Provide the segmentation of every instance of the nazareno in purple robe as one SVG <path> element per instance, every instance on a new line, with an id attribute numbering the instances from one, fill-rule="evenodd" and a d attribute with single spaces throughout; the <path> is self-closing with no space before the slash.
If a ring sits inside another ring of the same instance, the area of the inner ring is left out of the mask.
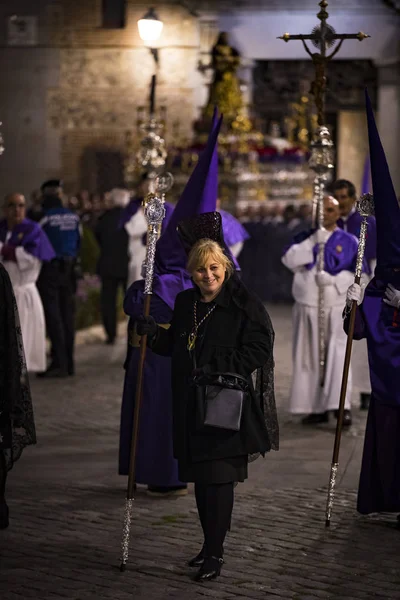
<path id="1" fill-rule="evenodd" d="M 387 283 L 373 279 L 368 285 L 362 305 L 357 308 L 354 339 L 367 339 L 372 395 L 369 408 L 359 486 L 357 510 L 363 514 L 378 512 L 400 512 L 400 311 L 384 303 L 383 298 Z M 346 333 L 348 330 L 348 317 L 344 322 Z"/>
<path id="2" fill-rule="evenodd" d="M 147 348 L 143 379 L 143 398 L 141 407 L 136 466 L 136 483 L 153 486 L 172 487 L 183 485 L 178 478 L 177 461 L 173 458 L 172 427 L 171 359 L 157 355 Z M 137 374 L 140 348 L 130 346 L 127 359 L 121 415 L 119 458 L 119 474 L 128 475 Z M 137 281 L 129 288 L 124 305 L 125 311 L 130 317 L 129 329 L 133 330 L 135 321 L 143 312 L 143 281 Z M 157 295 L 153 294 L 151 301 L 151 314 L 159 324 L 168 324 L 172 317 L 172 309 Z"/>
<path id="3" fill-rule="evenodd" d="M 372 395 L 369 408 L 360 478 L 357 509 L 361 514 L 368 514 L 374 512 L 400 512 L 400 310 L 384 302 L 385 292 L 389 283 L 400 291 L 400 210 L 383 148 L 381 143 L 368 93 L 366 93 L 366 101 L 372 180 L 373 185 L 377 238 L 377 264 L 374 277 L 366 288 L 363 304 L 357 308 L 354 338 L 367 340 Z M 345 321 L 345 329 L 348 329 L 348 317 Z"/>
<path id="4" fill-rule="evenodd" d="M 368 217 L 367 221 L 368 223 L 366 239 L 366 244 L 364 256 L 366 261 L 365 266 L 367 275 L 372 275 L 371 268 L 370 266 L 372 261 L 376 260 L 376 221 L 374 217 Z M 338 227 L 354 235 L 359 239 L 360 235 L 361 225 L 363 218 L 357 210 L 353 211 L 345 222 L 340 218 L 337 223 Z"/>
<path id="5" fill-rule="evenodd" d="M 205 212 L 215 211 L 218 187 L 218 161 L 216 145 L 221 123 L 221 119 L 217 125 L 215 117 L 207 145 L 196 166 L 172 214 L 165 231 L 157 243 L 154 275 L 150 313 L 159 324 L 167 324 L 171 321 L 176 295 L 180 292 L 193 286 L 190 276 L 185 269 L 187 258 L 177 233 L 177 224 L 186 218 Z M 136 483 L 159 487 L 173 487 L 185 485 L 178 480 L 177 462 L 173 456 L 172 421 L 171 358 L 155 355 L 151 350 L 147 349 L 144 371 L 143 399 L 141 405 L 136 464 Z M 119 460 L 119 473 L 124 475 L 128 474 L 139 352 L 139 347 L 130 345 L 125 364 L 125 377 L 121 416 Z M 139 315 L 143 314 L 144 291 L 144 281 L 137 281 L 131 285 L 127 292 L 124 303 L 124 311 L 130 316 L 129 329 L 131 333 Z"/>
<path id="6" fill-rule="evenodd" d="M 15 225 L 7 244 L 17 247 L 23 247 L 25 251 L 42 261 L 49 261 L 55 258 L 55 253 L 51 244 L 47 236 L 40 226 L 35 222 L 26 218 L 19 224 Z M 4 243 L 8 232 L 8 227 L 6 219 L 0 221 L 0 241 Z"/>

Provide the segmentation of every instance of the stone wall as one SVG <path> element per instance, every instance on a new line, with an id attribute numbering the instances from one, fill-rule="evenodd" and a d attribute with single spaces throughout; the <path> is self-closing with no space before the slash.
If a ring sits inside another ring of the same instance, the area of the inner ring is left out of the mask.
<path id="1" fill-rule="evenodd" d="M 136 136 L 137 108 L 148 105 L 150 79 L 155 69 L 153 57 L 138 36 L 137 21 L 149 7 L 135 2 L 127 2 L 126 25 L 124 29 L 102 29 L 101 0 L 60 1 L 56 2 L 37 2 L 38 33 L 36 46 L 28 48 L 6 48 L 1 52 L 0 67 L 7 85 L 0 102 L 0 118 L 3 122 L 6 151 L 0 162 L 0 194 L 17 187 L 26 193 L 38 187 L 43 179 L 54 176 L 63 177 L 67 191 L 74 192 L 84 185 L 96 190 L 96 175 L 87 170 L 88 162 L 85 158 L 90 151 L 118 150 L 124 153 L 127 131 Z M 204 102 L 204 78 L 197 69 L 200 43 L 200 23 L 183 7 L 160 5 L 156 8 L 165 24 L 159 43 L 156 100 L 158 107 L 165 107 L 168 126 L 166 133 L 167 141 L 171 141 L 173 131 L 175 141 L 191 138 L 192 123 L 198 116 L 197 108 Z M 15 7 L 20 15 L 32 15 L 34 11 L 28 2 L 17 1 Z M 6 24 L 7 10 L 3 6 L 0 16 Z M 6 31 L 3 31 L 2 43 L 7 44 Z"/>
<path id="2" fill-rule="evenodd" d="M 0 68 L 2 75 L 2 92 L 0 96 L 0 117 L 6 150 L 0 161 L 0 195 L 17 188 L 26 194 L 39 187 L 44 178 L 59 176 L 64 178 L 68 190 L 74 192 L 82 186 L 95 190 L 98 183 L 98 165 L 95 159 L 96 151 L 106 153 L 124 152 L 127 132 L 136 137 L 137 108 L 147 105 L 150 79 L 154 69 L 153 57 L 138 36 L 137 21 L 149 7 L 147 3 L 128 0 L 125 29 L 102 29 L 101 0 L 4 0 L 0 5 Z M 267 12 L 250 11 L 243 15 L 233 9 L 217 23 L 215 14 L 203 15 L 198 20 L 177 3 L 164 4 L 155 2 L 157 10 L 164 23 L 164 29 L 158 44 L 160 57 L 157 90 L 157 105 L 167 107 L 167 142 L 191 138 L 192 124 L 206 100 L 210 72 L 197 70 L 199 61 L 206 66 L 209 61 L 209 52 L 218 27 L 231 31 L 231 42 L 237 46 L 245 59 L 244 78 L 247 84 L 246 95 L 251 96 L 252 59 L 304 59 L 304 52 L 298 43 L 287 44 L 275 38 L 286 30 L 308 31 L 316 24 L 314 13 L 298 15 L 283 11 Z M 337 30 L 366 30 L 374 36 L 370 41 L 345 43 L 341 57 L 346 58 L 369 58 L 377 62 L 398 57 L 398 46 L 393 43 L 396 21 L 387 14 L 345 14 L 343 9 L 336 19 L 332 8 L 332 21 Z M 398 79 L 392 83 L 385 76 L 378 98 L 379 120 L 392 169 L 397 156 L 396 148 L 399 124 L 395 103 L 399 91 Z M 7 36 L 7 25 L 10 14 L 35 16 L 37 20 L 36 38 L 30 47 L 10 46 Z"/>

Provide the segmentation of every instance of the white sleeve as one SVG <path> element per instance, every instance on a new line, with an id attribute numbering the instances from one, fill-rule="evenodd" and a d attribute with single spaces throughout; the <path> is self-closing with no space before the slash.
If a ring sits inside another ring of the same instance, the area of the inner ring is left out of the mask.
<path id="1" fill-rule="evenodd" d="M 341 271 L 341 272 L 334 276 L 334 284 L 339 294 L 342 295 L 346 292 L 350 285 L 354 284 L 354 273 L 346 270 Z"/>
<path id="2" fill-rule="evenodd" d="M 35 267 L 40 264 L 40 260 L 34 256 L 28 253 L 21 247 L 17 247 L 15 252 L 16 260 L 19 269 L 22 271 L 28 270 Z"/>
<path id="3" fill-rule="evenodd" d="M 235 258 L 237 258 L 241 251 L 243 247 L 244 243 L 243 241 L 240 241 L 235 244 L 234 244 L 229 248 L 232 254 Z"/>
<path id="4" fill-rule="evenodd" d="M 299 244 L 295 244 L 289 248 L 285 254 L 282 258 L 282 263 L 288 268 L 293 271 L 297 270 L 297 269 L 313 262 L 314 261 L 313 248 L 315 244 L 314 240 L 311 236 Z"/>
<path id="5" fill-rule="evenodd" d="M 130 237 L 136 237 L 140 238 L 147 232 L 148 226 L 147 221 L 142 210 L 143 209 L 139 209 L 135 215 L 125 224 L 125 228 L 127 232 Z"/>

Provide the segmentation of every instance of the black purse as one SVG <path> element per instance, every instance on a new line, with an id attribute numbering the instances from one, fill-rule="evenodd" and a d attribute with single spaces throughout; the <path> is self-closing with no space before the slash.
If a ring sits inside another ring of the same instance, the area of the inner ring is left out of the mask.
<path id="1" fill-rule="evenodd" d="M 199 377 L 195 377 L 193 381 L 197 389 L 196 399 L 197 403 L 196 407 L 198 428 L 210 427 L 235 431 L 239 431 L 240 429 L 243 411 L 243 407 L 248 388 L 248 383 L 244 377 L 234 373 L 213 373 Z"/>

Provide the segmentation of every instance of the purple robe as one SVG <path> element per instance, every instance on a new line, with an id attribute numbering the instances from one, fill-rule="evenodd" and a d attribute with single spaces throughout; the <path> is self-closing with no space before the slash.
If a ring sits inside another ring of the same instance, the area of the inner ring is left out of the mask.
<path id="1" fill-rule="evenodd" d="M 367 262 L 365 266 L 367 275 L 372 275 L 370 265 L 371 261 L 376 260 L 377 251 L 376 244 L 377 244 L 376 237 L 376 221 L 374 217 L 368 217 L 367 221 L 368 223 L 366 239 L 365 258 Z M 348 216 L 346 221 L 340 218 L 337 223 L 338 227 L 354 235 L 359 239 L 360 235 L 361 225 L 363 218 L 357 210 L 356 210 Z"/>
<path id="2" fill-rule="evenodd" d="M 246 240 L 250 237 L 248 233 L 241 223 L 230 213 L 224 210 L 219 210 L 222 218 L 222 224 L 223 230 L 224 240 L 227 246 L 230 247 L 240 242 L 244 242 Z"/>
<path id="3" fill-rule="evenodd" d="M 177 232 L 177 226 L 180 221 L 200 213 L 215 210 L 216 205 L 218 184 L 217 179 L 218 167 L 216 147 L 221 121 L 217 125 L 215 113 L 212 130 L 206 148 L 199 160 L 179 200 L 165 231 L 157 243 L 150 313 L 160 325 L 169 323 L 172 317 L 176 294 L 192 286 L 191 277 L 186 270 L 187 257 Z M 141 407 L 137 457 L 136 462 L 136 482 L 161 487 L 173 487 L 183 485 L 178 479 L 177 462 L 173 456 L 172 425 L 171 359 L 154 354 L 148 348 L 144 367 L 143 388 L 143 403 Z M 125 366 L 126 370 L 121 417 L 119 465 L 119 474 L 127 474 L 129 466 L 129 457 L 139 354 L 139 348 L 130 345 Z M 125 313 L 130 316 L 129 330 L 133 329 L 136 320 L 143 312 L 143 299 L 144 281 L 137 281 L 131 285 L 126 294 L 124 304 Z"/>
<path id="4" fill-rule="evenodd" d="M 13 229 L 10 238 L 7 243 L 11 246 L 24 248 L 25 251 L 42 261 L 49 261 L 55 258 L 55 253 L 51 244 L 47 236 L 40 226 L 35 222 L 29 219 L 25 218 L 21 223 L 16 225 Z M 4 219 L 0 221 L 0 241 L 4 243 L 8 232 L 8 228 L 7 221 Z"/>
<path id="5" fill-rule="evenodd" d="M 335 229 L 325 245 L 324 258 L 324 270 L 331 275 L 336 275 L 345 270 L 355 272 L 358 243 L 356 238 L 351 234 L 339 229 Z M 292 244 L 286 248 L 283 254 L 284 255 L 291 246 L 299 243 L 307 239 L 313 234 L 315 230 L 303 232 L 296 236 Z M 314 261 L 305 266 L 309 271 L 316 265 L 318 254 L 318 244 L 314 244 L 313 251 Z"/>
<path id="6" fill-rule="evenodd" d="M 172 424 L 171 358 L 157 355 L 148 348 L 144 365 L 143 396 L 140 413 L 140 423 L 138 439 L 136 467 L 136 482 L 152 486 L 171 487 L 184 485 L 179 481 L 177 462 L 173 457 Z M 119 456 L 119 474 L 128 475 L 137 373 L 139 358 L 139 347 L 130 346 L 125 367 L 126 369 L 121 416 Z M 143 313 L 143 281 L 137 281 L 128 289 L 124 304 L 125 311 L 130 317 L 129 330 L 133 329 L 137 317 Z M 172 317 L 172 309 L 157 295 L 153 293 L 151 301 L 151 313 L 159 324 L 169 323 Z"/>
<path id="7" fill-rule="evenodd" d="M 354 339 L 367 339 L 372 394 L 367 423 L 358 497 L 358 511 L 363 514 L 375 512 L 400 512 L 400 311 L 382 301 L 387 284 L 374 278 L 368 285 L 362 305 L 357 308 L 354 335 Z M 345 322 L 345 330 L 348 331 L 348 317 Z"/>

